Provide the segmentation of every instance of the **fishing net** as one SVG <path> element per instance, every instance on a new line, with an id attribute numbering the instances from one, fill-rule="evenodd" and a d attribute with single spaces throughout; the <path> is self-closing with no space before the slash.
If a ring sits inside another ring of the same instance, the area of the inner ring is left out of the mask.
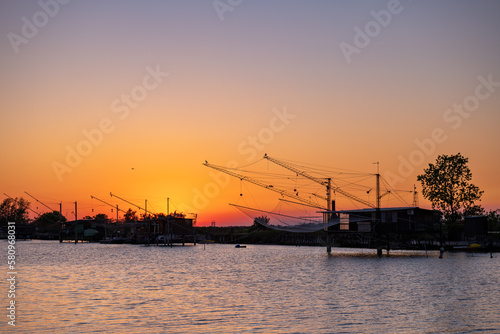
<path id="1" fill-rule="evenodd" d="M 322 214 L 315 217 L 300 217 L 256 209 L 233 204 L 230 205 L 236 208 L 259 224 L 268 228 L 276 230 L 300 233 L 306 233 L 318 231 L 329 227 L 341 224 L 344 219 L 345 222 L 345 217 L 330 217 L 330 219 L 323 219 Z"/>

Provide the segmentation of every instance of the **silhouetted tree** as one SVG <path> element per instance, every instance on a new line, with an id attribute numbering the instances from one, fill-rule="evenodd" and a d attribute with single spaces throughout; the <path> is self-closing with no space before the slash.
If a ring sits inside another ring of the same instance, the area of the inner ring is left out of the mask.
<path id="1" fill-rule="evenodd" d="M 8 222 L 25 223 L 29 222 L 28 210 L 30 203 L 22 197 L 20 198 L 14 198 L 16 199 L 8 198 L 4 199 L 0 206 L 0 226 L 6 226 Z"/>
<path id="2" fill-rule="evenodd" d="M 421 182 L 423 189 L 423 195 L 426 199 L 430 200 L 433 208 L 437 208 L 442 211 L 450 232 L 455 238 L 459 232 L 458 225 L 464 215 L 476 214 L 484 211 L 480 206 L 475 204 L 476 201 L 480 201 L 483 191 L 471 183 L 472 174 L 467 164 L 469 159 L 464 157 L 459 153 L 455 155 L 442 155 L 438 156 L 435 164 L 430 163 L 428 168 L 424 169 L 424 173 L 417 176 L 417 180 Z"/>
<path id="3" fill-rule="evenodd" d="M 134 222 L 138 220 L 139 219 L 136 213 L 136 211 L 133 211 L 130 207 L 124 215 L 124 218 L 125 222 Z"/>
<path id="4" fill-rule="evenodd" d="M 498 210 L 490 210 L 487 215 L 488 225 L 488 230 L 491 231 L 496 231 L 500 230 L 500 209 L 496 209 Z"/>
<path id="5" fill-rule="evenodd" d="M 486 214 L 484 208 L 483 208 L 479 205 L 474 205 L 476 204 L 472 205 L 472 206 L 464 208 L 463 212 L 463 216 L 471 216 L 480 215 L 484 215 Z"/>
<path id="6" fill-rule="evenodd" d="M 104 214 L 101 213 L 94 216 L 94 220 L 99 223 L 110 223 L 111 221 L 111 219 L 105 214 Z"/>
<path id="7" fill-rule="evenodd" d="M 142 214 L 141 215 L 142 219 L 145 220 L 150 219 L 154 219 L 156 216 L 156 214 L 152 213 L 144 213 Z"/>
<path id="8" fill-rule="evenodd" d="M 252 227 L 256 227 L 258 229 L 266 229 L 267 227 L 261 223 L 268 224 L 270 220 L 270 218 L 264 215 L 258 217 L 257 217 L 256 217 L 252 226 Z"/>
<path id="9" fill-rule="evenodd" d="M 35 220 L 33 224 L 34 224 L 39 232 L 59 233 L 60 229 L 60 222 L 66 222 L 66 218 L 63 216 L 61 216 L 59 211 L 54 211 L 52 212 L 48 212 L 43 214 Z"/>

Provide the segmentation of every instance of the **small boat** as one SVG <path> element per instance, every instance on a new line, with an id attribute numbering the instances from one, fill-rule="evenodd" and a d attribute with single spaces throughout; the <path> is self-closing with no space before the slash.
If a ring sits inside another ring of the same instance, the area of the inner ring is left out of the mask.
<path id="1" fill-rule="evenodd" d="M 238 244 L 234 246 L 236 247 L 234 248 L 247 248 L 245 247 L 247 246 Z"/>
<path id="2" fill-rule="evenodd" d="M 455 246 L 453 247 L 453 251 L 473 252 L 488 252 L 490 249 L 487 247 L 485 247 L 477 243 L 473 243 L 467 246 Z"/>

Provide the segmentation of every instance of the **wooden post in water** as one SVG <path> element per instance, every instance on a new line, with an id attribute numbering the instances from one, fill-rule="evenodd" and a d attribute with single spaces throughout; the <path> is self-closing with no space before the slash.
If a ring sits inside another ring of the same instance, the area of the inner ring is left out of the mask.
<path id="1" fill-rule="evenodd" d="M 382 257 L 382 249 L 383 247 L 379 244 L 381 243 L 380 239 L 381 221 L 380 198 L 381 200 L 380 191 L 380 178 L 379 167 L 380 165 L 378 161 L 375 164 L 377 165 L 376 182 L 376 213 L 374 230 L 377 240 L 376 242 L 377 246 L 377 255 L 378 257 Z"/>
<path id="2" fill-rule="evenodd" d="M 327 253 L 331 255 L 331 246 L 330 235 L 328 231 L 328 226 L 329 222 L 332 218 L 332 214 L 331 212 L 333 208 L 333 204 L 331 200 L 331 178 L 327 178 L 327 188 L 326 186 L 327 193 L 327 211 L 329 212 L 323 215 L 324 225 L 324 229 L 327 234 Z"/>
<path id="3" fill-rule="evenodd" d="M 167 198 L 167 231 L 169 240 L 169 244 L 172 249 L 173 245 L 171 230 L 170 222 L 169 211 L 169 198 Z"/>
<path id="4" fill-rule="evenodd" d="M 171 229 L 170 222 L 171 221 L 167 220 L 168 224 L 168 227 L 169 241 L 170 246 L 172 249 L 173 245 L 172 234 Z"/>
<path id="5" fill-rule="evenodd" d="M 147 223 L 147 234 L 146 243 L 149 247 L 150 241 L 150 231 L 151 223 L 149 220 Z"/>
<path id="6" fill-rule="evenodd" d="M 167 236 L 168 236 L 170 231 L 169 214 L 169 197 L 167 197 L 167 225 L 166 227 L 167 229 L 165 234 L 164 232 L 165 236 L 165 242 L 167 242 Z M 168 241 L 169 243 L 170 241 L 170 236 Z"/>
<path id="7" fill-rule="evenodd" d="M 63 226 L 61 214 L 62 208 L 61 209 L 62 202 L 60 205 L 60 222 L 59 220 L 60 228 L 60 238 L 59 240 L 61 244 L 63 241 L 63 233 L 62 226 Z"/>
<path id="8" fill-rule="evenodd" d="M 331 245 L 330 234 L 328 230 L 327 224 L 324 230 L 326 233 L 327 254 L 331 254 Z M 330 213 L 325 213 L 323 217 L 324 220 L 328 220 Z"/>
<path id="9" fill-rule="evenodd" d="M 76 230 L 77 232 L 76 228 L 78 223 L 77 220 L 77 203 L 75 200 L 75 213 L 74 211 L 75 215 L 75 245 L 77 242 L 77 234 Z"/>

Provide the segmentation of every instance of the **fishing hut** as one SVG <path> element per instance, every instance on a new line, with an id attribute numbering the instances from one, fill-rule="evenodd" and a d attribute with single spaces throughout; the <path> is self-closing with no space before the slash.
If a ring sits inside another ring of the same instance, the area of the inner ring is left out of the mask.
<path id="1" fill-rule="evenodd" d="M 188 218 L 181 214 L 176 215 L 169 215 L 169 216 L 143 220 L 137 223 L 143 228 L 137 228 L 137 239 L 146 244 L 168 245 L 179 244 L 192 243 L 196 246 L 197 236 L 194 218 Z"/>
<path id="2" fill-rule="evenodd" d="M 380 256 L 382 249 L 400 249 L 425 247 L 433 243 L 439 246 L 442 240 L 441 235 L 440 215 L 438 211 L 419 208 L 416 187 L 411 190 L 402 191 L 393 189 L 381 176 L 379 170 L 379 163 L 375 162 L 377 169 L 376 174 L 341 170 L 332 170 L 319 166 L 276 159 L 265 154 L 261 160 L 266 161 L 267 165 L 265 172 L 251 170 L 230 168 L 211 164 L 206 161 L 203 165 L 251 184 L 279 194 L 279 201 L 293 207 L 290 214 L 285 213 L 277 206 L 278 210 L 264 210 L 236 204 L 230 204 L 246 214 L 256 222 L 268 228 L 290 232 L 304 233 L 324 230 L 327 248 L 327 252 L 331 252 L 332 245 L 340 245 L 340 247 L 364 247 L 375 248 Z M 363 205 L 363 209 L 345 210 L 335 210 L 336 196 L 343 197 L 344 201 L 356 205 Z M 391 206 L 383 207 L 381 201 L 391 197 L 402 203 L 402 207 Z M 269 172 L 269 162 L 286 170 L 286 174 L 274 173 Z M 400 192 L 406 192 L 414 196 L 412 205 L 401 197 Z M 375 184 L 366 185 L 361 182 L 375 177 Z M 312 215 L 306 208 L 317 210 Z M 240 190 L 240 197 L 244 194 Z"/>

